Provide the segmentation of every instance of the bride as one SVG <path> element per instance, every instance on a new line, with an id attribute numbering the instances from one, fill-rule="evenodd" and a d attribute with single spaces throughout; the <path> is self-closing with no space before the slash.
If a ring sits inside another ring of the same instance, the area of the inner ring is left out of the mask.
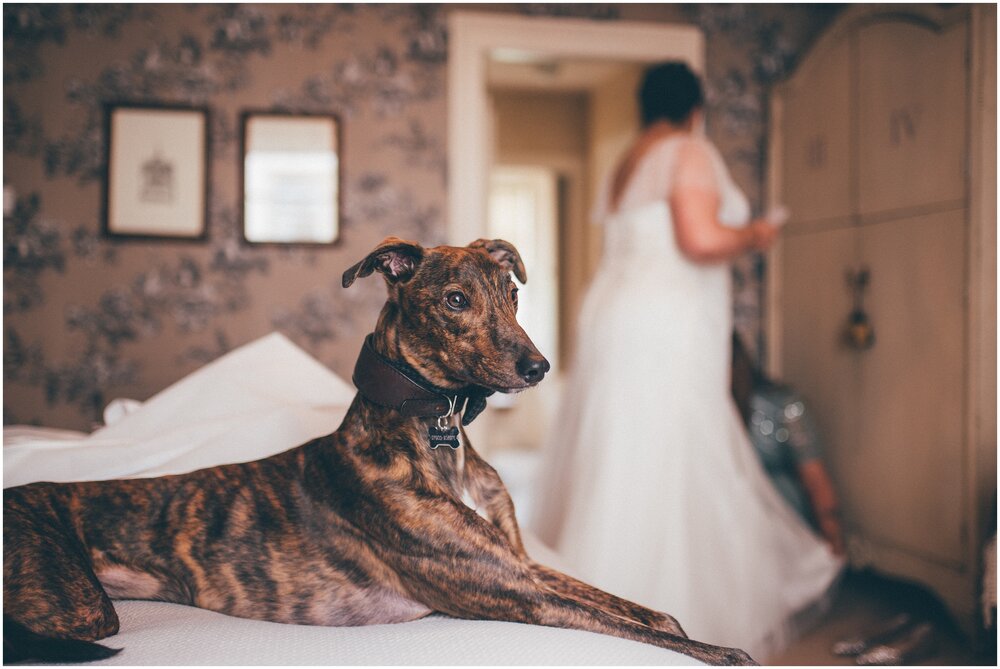
<path id="1" fill-rule="evenodd" d="M 790 616 L 822 596 L 839 572 L 842 562 L 793 512 L 771 486 L 753 450 L 730 395 L 731 299 L 729 261 L 746 252 L 769 248 L 778 231 L 767 219 L 750 221 L 748 201 L 731 178 L 717 149 L 695 131 L 704 104 L 699 80 L 685 64 L 668 63 L 650 69 L 639 91 L 644 130 L 625 155 L 594 213 L 605 225 L 605 254 L 581 311 L 575 360 L 554 433 L 547 444 L 536 497 L 535 532 L 565 558 L 578 577 L 608 591 L 675 616 L 692 639 L 741 648 L 761 659 L 781 648 Z"/>

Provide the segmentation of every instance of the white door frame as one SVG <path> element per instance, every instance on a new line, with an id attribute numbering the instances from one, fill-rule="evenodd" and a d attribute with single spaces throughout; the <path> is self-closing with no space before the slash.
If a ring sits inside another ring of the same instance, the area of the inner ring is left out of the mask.
<path id="1" fill-rule="evenodd" d="M 449 15 L 448 95 L 448 206 L 447 239 L 449 244 L 464 245 L 486 235 L 488 179 L 492 150 L 492 136 L 487 91 L 487 60 L 491 50 L 499 47 L 518 49 L 551 56 L 653 62 L 684 59 L 695 71 L 702 72 L 704 64 L 704 37 L 699 28 L 688 25 L 554 18 L 536 18 L 474 12 L 456 11 Z"/>

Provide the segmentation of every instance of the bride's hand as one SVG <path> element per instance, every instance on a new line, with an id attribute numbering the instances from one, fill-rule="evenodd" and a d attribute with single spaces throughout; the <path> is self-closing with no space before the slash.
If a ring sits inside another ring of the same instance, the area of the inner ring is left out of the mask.
<path id="1" fill-rule="evenodd" d="M 771 206 L 762 218 L 776 227 L 781 227 L 787 222 L 790 216 L 789 210 L 784 205 L 779 205 L 775 206 Z"/>
<path id="2" fill-rule="evenodd" d="M 751 237 L 750 247 L 754 250 L 761 251 L 766 251 L 774 242 L 780 230 L 779 226 L 773 224 L 764 219 L 758 219 L 751 221 L 749 226 Z"/>

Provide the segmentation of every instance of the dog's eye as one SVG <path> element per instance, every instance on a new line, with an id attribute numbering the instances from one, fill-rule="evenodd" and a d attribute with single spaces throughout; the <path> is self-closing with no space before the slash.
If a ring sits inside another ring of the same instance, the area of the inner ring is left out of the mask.
<path id="1" fill-rule="evenodd" d="M 464 310 L 469 306 L 468 301 L 465 295 L 458 291 L 453 291 L 455 292 L 448 293 L 446 297 L 446 303 L 448 307 L 454 310 Z"/>
<path id="2" fill-rule="evenodd" d="M 511 289 L 511 299 L 515 306 L 518 304 L 518 289 L 516 286 Z"/>

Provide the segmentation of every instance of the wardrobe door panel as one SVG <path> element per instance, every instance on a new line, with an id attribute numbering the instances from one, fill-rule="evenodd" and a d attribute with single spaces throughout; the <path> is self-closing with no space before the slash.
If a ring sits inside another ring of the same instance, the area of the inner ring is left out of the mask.
<path id="1" fill-rule="evenodd" d="M 914 22 L 894 21 L 873 24 L 859 29 L 858 113 L 859 117 L 859 210 L 862 215 L 883 211 L 960 200 L 965 197 L 965 145 L 967 124 L 966 22 L 957 23 L 939 32 Z"/>
<path id="2" fill-rule="evenodd" d="M 825 52 L 812 57 L 790 83 L 783 88 L 782 100 L 784 125 L 782 135 L 785 149 L 782 156 L 782 186 L 784 201 L 791 213 L 790 226 L 817 220 L 846 217 L 850 214 L 850 194 L 848 182 L 850 95 L 848 39 L 843 39 Z"/>
<path id="3" fill-rule="evenodd" d="M 853 463 L 858 446 L 856 426 L 859 356 L 844 345 L 841 336 L 852 304 L 845 277 L 845 269 L 853 263 L 856 245 L 853 228 L 812 233 L 787 235 L 783 240 L 781 252 L 782 314 L 782 377 L 804 396 L 816 421 L 824 447 L 824 458 L 838 487 L 847 486 L 853 474 Z M 852 513 L 852 497 L 846 494 L 842 499 Z"/>
<path id="4" fill-rule="evenodd" d="M 876 333 L 875 346 L 862 354 L 859 391 L 858 442 L 847 495 L 865 511 L 855 518 L 869 539 L 940 562 L 956 564 L 962 561 L 963 504 L 966 481 L 963 474 L 964 452 L 964 391 L 963 370 L 966 311 L 964 291 L 965 268 L 965 210 L 961 210 L 863 226 L 860 230 L 861 262 L 870 267 L 871 281 L 864 301 Z"/>

